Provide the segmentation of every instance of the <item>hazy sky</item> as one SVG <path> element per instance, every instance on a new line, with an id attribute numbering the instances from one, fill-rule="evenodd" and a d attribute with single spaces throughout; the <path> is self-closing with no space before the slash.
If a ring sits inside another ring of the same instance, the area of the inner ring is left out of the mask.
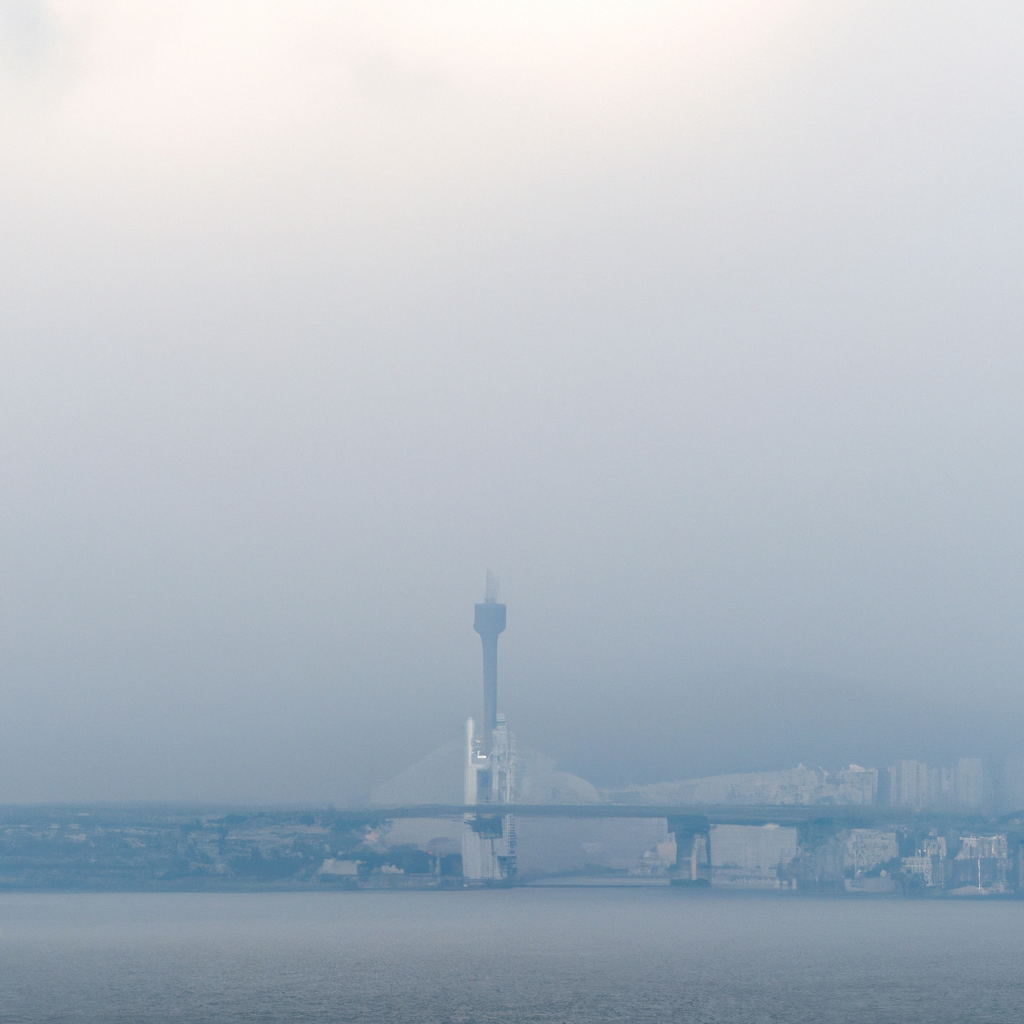
<path id="1" fill-rule="evenodd" d="M 376 0 L 0 0 L 0 800 L 350 801 L 455 734 L 480 703 L 479 642 L 470 625 L 487 566 L 500 571 L 509 626 L 501 641 L 499 699 L 521 741 L 598 783 L 644 782 L 732 770 L 1024 753 L 1024 266 L 1024 6 L 1008 3 Z"/>

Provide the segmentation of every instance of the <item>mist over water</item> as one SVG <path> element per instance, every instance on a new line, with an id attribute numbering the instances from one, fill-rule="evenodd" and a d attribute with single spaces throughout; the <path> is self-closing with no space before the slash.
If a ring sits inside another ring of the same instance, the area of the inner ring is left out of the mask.
<path id="1" fill-rule="evenodd" d="M 507 1022 L 683 1021 L 716 1024 L 945 1022 L 1019 1021 L 1024 1004 L 1017 965 L 1017 904 L 983 902 L 827 901 L 761 896 L 701 898 L 665 890 L 522 890 L 442 893 L 346 894 L 0 896 L 0 988 L 4 1018 L 26 1024 L 57 1019 L 70 1022 L 119 1021 L 160 1024 L 197 1020 Z"/>
<path id="2" fill-rule="evenodd" d="M 479 4 L 442 2 L 0 0 L 0 452 L 5 498 L 0 516 L 0 801 L 360 802 L 371 788 L 455 736 L 480 706 L 479 642 L 470 625 L 486 567 L 499 568 L 509 621 L 499 651 L 499 707 L 522 742 L 603 786 L 743 770 L 1021 754 L 1024 588 L 1020 251 L 1024 13 L 1017 4 L 788 2 Z"/>

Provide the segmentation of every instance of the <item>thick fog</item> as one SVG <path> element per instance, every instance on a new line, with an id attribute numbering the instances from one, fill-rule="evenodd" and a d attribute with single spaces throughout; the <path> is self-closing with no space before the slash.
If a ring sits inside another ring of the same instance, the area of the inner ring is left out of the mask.
<path id="1" fill-rule="evenodd" d="M 1024 9 L 1017 3 L 542 2 L 257 0 L 0 0 L 0 801 L 158 800 L 349 803 L 455 735 L 481 705 L 480 646 L 471 624 L 487 567 L 499 571 L 509 619 L 499 650 L 499 703 L 520 740 L 598 784 L 644 782 L 729 771 L 1023 753 L 1024 679 L 1024 259 Z"/>

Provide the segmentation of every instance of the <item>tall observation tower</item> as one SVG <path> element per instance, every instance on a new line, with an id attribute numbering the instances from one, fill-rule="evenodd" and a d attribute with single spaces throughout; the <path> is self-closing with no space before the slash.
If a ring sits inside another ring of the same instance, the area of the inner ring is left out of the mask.
<path id="1" fill-rule="evenodd" d="M 498 636 L 506 628 L 506 605 L 497 603 L 498 585 L 496 575 L 488 569 L 486 577 L 485 602 L 475 605 L 475 616 L 474 629 L 481 636 L 483 657 L 484 711 L 482 726 L 483 754 L 491 754 L 494 739 L 494 731 L 497 725 L 497 646 Z"/>
<path id="2" fill-rule="evenodd" d="M 481 635 L 483 655 L 484 707 L 481 735 L 476 735 L 472 718 L 467 723 L 464 786 L 465 803 L 468 809 L 464 819 L 462 838 L 463 877 L 468 880 L 507 880 L 515 877 L 517 844 L 514 815 L 493 806 L 514 803 L 516 756 L 514 742 L 503 717 L 497 715 L 497 641 L 506 624 L 506 606 L 497 602 L 498 589 L 496 576 L 488 569 L 484 602 L 475 605 L 474 629 Z M 485 805 L 493 805 L 490 812 L 484 810 Z M 482 804 L 480 811 L 472 809 Z"/>

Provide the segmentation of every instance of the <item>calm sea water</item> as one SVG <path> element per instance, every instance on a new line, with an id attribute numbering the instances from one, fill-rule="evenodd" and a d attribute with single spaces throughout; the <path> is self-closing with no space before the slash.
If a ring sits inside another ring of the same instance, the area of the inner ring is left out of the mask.
<path id="1" fill-rule="evenodd" d="M 742 897 L 661 889 L 524 889 L 480 892 L 385 892 L 270 894 L 0 895 L 0 1022 L 17 1022 L 492 1022 L 863 1022 L 1018 1022 L 1024 1020 L 1024 903 L 821 899 L 768 894 Z"/>

